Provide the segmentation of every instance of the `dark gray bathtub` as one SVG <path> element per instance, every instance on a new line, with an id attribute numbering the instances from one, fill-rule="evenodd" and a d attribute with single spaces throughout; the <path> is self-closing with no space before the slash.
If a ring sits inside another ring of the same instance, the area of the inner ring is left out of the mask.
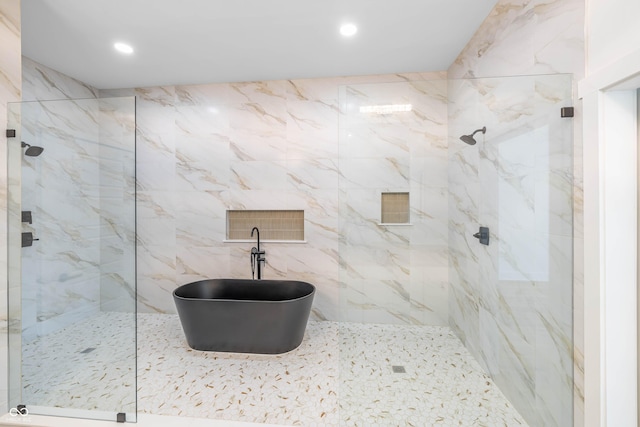
<path id="1" fill-rule="evenodd" d="M 267 354 L 276 354 L 290 351 L 298 347 L 302 341 L 310 312 L 316 287 L 308 283 L 299 281 L 275 280 L 209 279 L 182 285 L 173 292 L 174 299 L 183 329 L 189 346 L 195 350 Z"/>

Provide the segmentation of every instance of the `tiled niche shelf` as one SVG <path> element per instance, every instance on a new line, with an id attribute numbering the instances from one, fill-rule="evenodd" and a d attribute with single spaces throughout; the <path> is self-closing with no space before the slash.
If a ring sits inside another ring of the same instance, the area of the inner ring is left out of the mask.
<path id="1" fill-rule="evenodd" d="M 409 192 L 383 192 L 381 195 L 381 218 L 380 225 L 411 225 L 410 220 L 410 211 Z"/>
<path id="2" fill-rule="evenodd" d="M 304 234 L 304 210 L 227 210 L 226 220 L 227 226 L 225 242 L 247 242 L 256 241 L 257 235 L 251 236 L 251 231 L 254 227 L 258 227 L 260 234 L 260 240 L 275 243 L 279 242 L 286 243 L 305 243 Z"/>

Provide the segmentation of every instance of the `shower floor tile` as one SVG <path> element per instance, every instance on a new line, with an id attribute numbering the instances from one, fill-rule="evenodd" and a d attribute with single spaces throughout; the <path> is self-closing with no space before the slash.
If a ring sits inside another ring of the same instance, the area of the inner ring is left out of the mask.
<path id="1" fill-rule="evenodd" d="M 139 341 L 138 396 L 140 413 L 199 417 L 240 421 L 312 426 L 323 425 L 323 419 L 330 425 L 337 425 L 337 391 L 339 362 L 338 355 L 338 334 L 334 324 L 321 322 L 309 322 L 306 338 L 297 350 L 281 355 L 251 355 L 235 353 L 203 352 L 190 349 L 187 344 L 177 315 L 164 315 L 144 314 L 139 317 L 139 332 L 142 337 Z"/>
<path id="2" fill-rule="evenodd" d="M 382 325 L 310 321 L 303 342 L 299 348 L 283 355 L 255 355 L 195 351 L 187 346 L 177 315 L 138 314 L 138 413 L 288 425 L 317 426 L 526 426 L 525 422 L 451 331 L 445 327 Z M 118 313 L 103 313 L 97 318 L 84 324 L 85 338 L 71 328 L 47 336 L 47 345 L 54 346 L 61 369 L 73 370 L 73 359 L 66 364 L 62 356 L 72 336 L 77 343 L 72 353 L 82 358 L 92 357 L 96 363 L 81 373 L 82 383 L 70 381 L 66 387 L 73 391 L 46 402 L 40 397 L 39 405 L 70 406 L 87 409 L 101 401 L 128 403 L 128 394 L 117 393 L 124 380 L 104 377 L 122 357 L 132 357 L 118 351 L 113 344 L 95 344 L 91 339 L 92 327 L 112 327 L 115 335 L 125 322 L 118 322 Z M 33 370 L 28 389 L 48 390 L 53 376 Z M 405 372 L 394 372 L 394 366 L 403 367 Z M 82 384 L 102 384 L 84 389 Z M 62 388 L 57 382 L 56 392 Z"/>
<path id="3" fill-rule="evenodd" d="M 309 321 L 304 341 L 298 349 L 282 355 L 254 355 L 202 352 L 188 349 L 177 316 L 144 314 L 139 316 L 139 349 L 139 410 L 144 413 L 201 417 L 239 421 L 304 426 L 526 426 L 525 422 L 448 327 L 382 325 Z M 393 366 L 403 366 L 406 373 L 393 373 Z"/>
<path id="4" fill-rule="evenodd" d="M 106 312 L 97 315 L 47 335 L 22 343 L 22 395 L 20 401 L 28 406 L 35 406 L 110 411 L 135 412 L 136 398 L 135 392 L 136 370 L 135 354 L 136 338 L 133 314 Z"/>

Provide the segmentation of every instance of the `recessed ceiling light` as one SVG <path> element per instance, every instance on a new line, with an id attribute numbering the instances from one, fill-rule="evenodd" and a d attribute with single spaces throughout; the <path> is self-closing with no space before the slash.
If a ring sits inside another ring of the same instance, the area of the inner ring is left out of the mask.
<path id="1" fill-rule="evenodd" d="M 357 33 L 357 28 L 354 24 L 350 23 L 349 23 L 342 25 L 340 28 L 340 32 L 342 35 L 347 37 L 352 36 Z"/>
<path id="2" fill-rule="evenodd" d="M 133 54 L 133 47 L 125 43 L 118 42 L 114 44 L 114 47 L 118 52 L 126 54 Z"/>

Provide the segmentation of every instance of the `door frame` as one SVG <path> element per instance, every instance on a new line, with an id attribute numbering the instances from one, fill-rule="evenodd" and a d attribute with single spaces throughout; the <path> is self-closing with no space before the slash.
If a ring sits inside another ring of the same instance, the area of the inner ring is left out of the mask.
<path id="1" fill-rule="evenodd" d="M 584 401 L 586 427 L 636 427 L 638 418 L 637 362 L 638 326 L 637 317 L 638 211 L 638 139 L 637 90 L 640 86 L 640 49 L 607 67 L 592 74 L 579 83 L 579 96 L 583 101 L 584 195 Z"/>

